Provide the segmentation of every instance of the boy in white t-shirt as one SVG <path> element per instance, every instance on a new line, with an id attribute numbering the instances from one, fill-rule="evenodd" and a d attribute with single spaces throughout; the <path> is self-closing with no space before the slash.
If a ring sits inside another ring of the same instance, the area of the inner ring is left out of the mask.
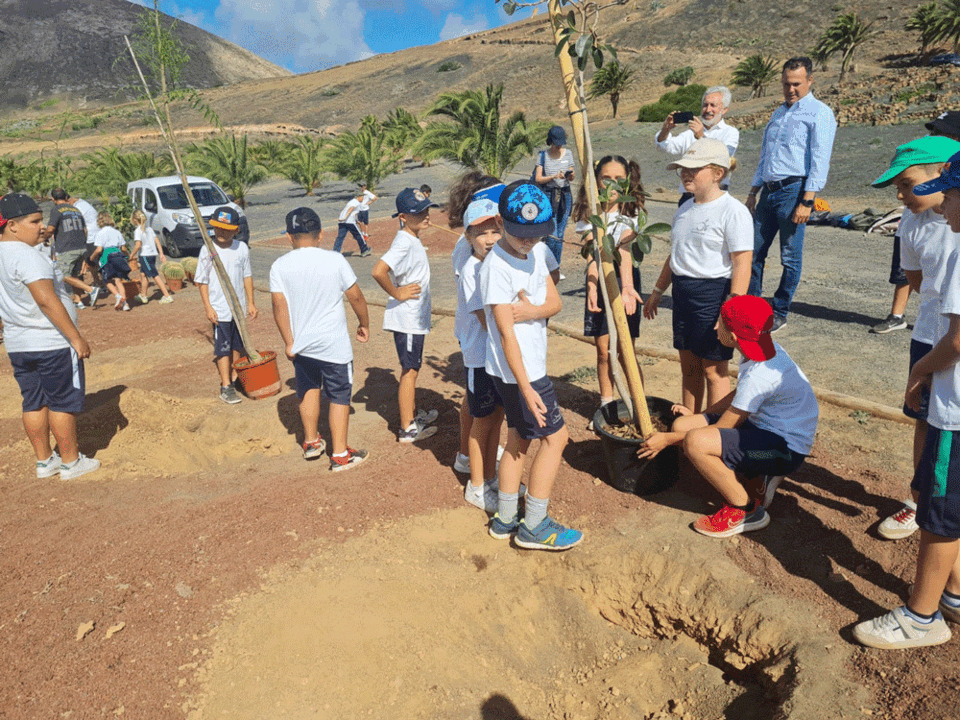
<path id="1" fill-rule="evenodd" d="M 499 468 L 498 510 L 489 527 L 489 535 L 500 540 L 512 537 L 519 547 L 557 551 L 572 548 L 583 540 L 582 532 L 559 524 L 548 515 L 548 503 L 568 437 L 553 385 L 547 375 L 547 319 L 561 311 L 562 303 L 555 284 L 559 263 L 541 239 L 554 233 L 553 207 L 546 192 L 532 182 L 518 181 L 504 188 L 498 207 L 504 226 L 504 236 L 488 254 L 481 269 L 480 281 L 488 331 L 486 366 L 504 406 L 509 429 L 507 445 Z M 523 520 L 517 510 L 525 456 L 533 439 L 541 440 L 531 468 Z"/>
<path id="2" fill-rule="evenodd" d="M 938 337 L 940 295 L 947 258 L 960 241 L 960 236 L 952 232 L 946 220 L 937 210 L 943 199 L 942 193 L 920 196 L 914 195 L 913 187 L 938 177 L 945 162 L 960 149 L 960 142 L 944 137 L 926 136 L 899 146 L 888 170 L 873 183 L 873 187 L 886 187 L 892 184 L 897 190 L 897 197 L 905 206 L 898 232 L 900 240 L 900 263 L 910 287 L 920 295 L 920 303 L 910 343 L 910 369 L 931 350 Z M 916 497 L 905 499 L 903 507 L 880 523 L 878 533 L 886 539 L 899 539 L 911 536 L 918 528 L 916 521 Z M 915 421 L 913 447 L 914 469 L 919 461 L 926 435 L 929 392 L 925 391 L 917 411 L 904 404 L 903 413 Z"/>
<path id="3" fill-rule="evenodd" d="M 369 211 L 370 207 L 379 197 L 369 190 L 366 182 L 360 182 L 359 187 L 361 200 L 356 217 L 357 224 L 365 240 L 369 238 Z"/>
<path id="4" fill-rule="evenodd" d="M 300 413 L 304 432 L 303 457 L 308 460 L 320 457 L 327 446 L 319 434 L 320 397 L 321 389 L 329 402 L 329 424 L 332 443 L 331 470 L 337 472 L 355 466 L 367 458 L 369 452 L 348 447 L 347 439 L 353 377 L 353 354 L 343 304 L 345 296 L 359 320 L 356 339 L 363 344 L 369 340 L 369 320 L 366 302 L 353 271 L 343 256 L 320 248 L 322 233 L 320 219 L 313 210 L 303 207 L 291 211 L 286 217 L 286 233 L 294 249 L 273 263 L 269 275 L 274 318 L 285 345 L 286 354 L 294 364 Z"/>
<path id="5" fill-rule="evenodd" d="M 697 469 L 723 496 L 726 505 L 715 514 L 702 517 L 693 524 L 693 529 L 704 535 L 721 538 L 766 527 L 771 519 L 766 511 L 781 480 L 800 466 L 812 448 L 819 415 L 818 404 L 808 379 L 784 350 L 769 337 L 775 316 L 767 300 L 753 296 L 736 296 L 722 304 L 716 328 L 719 341 L 728 347 L 737 347 L 745 357 L 739 366 L 737 388 L 701 414 L 694 414 L 684 406 L 673 406 L 680 415 L 669 432 L 652 434 L 637 453 L 640 458 L 652 458 L 666 446 L 682 444 L 685 453 Z"/>
<path id="6" fill-rule="evenodd" d="M 365 196 L 362 192 L 348 202 L 338 217 L 338 234 L 333 247 L 334 252 L 341 252 L 342 245 L 348 232 L 356 239 L 360 250 L 360 257 L 367 257 L 371 252 L 357 224 Z"/>
<path id="7" fill-rule="evenodd" d="M 200 250 L 195 278 L 208 319 L 213 325 L 214 358 L 220 377 L 219 399 L 228 404 L 241 403 L 241 397 L 234 386 L 238 375 L 232 366 L 242 357 L 246 355 L 243 342 L 233 316 L 226 292 L 222 287 L 209 251 L 205 244 Z M 252 275 L 248 246 L 234 239 L 239 229 L 239 213 L 231 206 L 222 206 L 215 211 L 209 222 L 214 231 L 214 242 L 216 250 L 238 299 L 240 307 L 246 307 L 248 318 L 256 318 L 258 314 L 254 301 Z"/>
<path id="8" fill-rule="evenodd" d="M 917 499 L 916 519 L 921 532 L 915 580 L 906 603 L 884 615 L 858 624 L 853 629 L 853 638 L 865 645 L 886 650 L 938 645 L 949 641 L 952 635 L 946 620 L 960 624 L 960 250 L 954 248 L 947 258 L 940 296 L 940 321 L 937 341 L 929 353 L 920 358 L 912 368 L 905 393 L 905 403 L 916 411 L 919 407 L 922 388 L 929 386 L 928 431 L 911 487 Z M 960 155 L 960 151 L 949 159 L 938 178 L 912 187 L 913 194 L 921 197 L 942 193 L 940 209 L 954 232 L 960 232 Z"/>
<path id="9" fill-rule="evenodd" d="M 420 240 L 420 234 L 429 224 L 429 208 L 438 207 L 415 188 L 406 188 L 396 198 L 397 211 L 392 217 L 399 217 L 405 226 L 398 231 L 389 249 L 375 265 L 371 275 L 390 297 L 384 313 L 383 329 L 393 333 L 401 368 L 398 392 L 400 424 L 398 441 L 408 443 L 431 437 L 438 429 L 430 425 L 438 418 L 438 411 L 416 411 L 415 400 L 416 382 L 421 365 L 424 340 L 431 328 L 430 267 L 426 252 Z"/>
<path id="10" fill-rule="evenodd" d="M 101 462 L 78 453 L 76 415 L 83 410 L 85 391 L 83 359 L 90 356 L 90 347 L 78 331 L 76 309 L 65 287 L 62 273 L 49 258 L 36 250 L 43 232 L 43 216 L 37 203 L 28 195 L 12 193 L 0 198 L 0 314 L 4 327 L 4 342 L 22 397 L 22 419 L 26 434 L 36 456 L 36 477 L 47 478 L 59 474 L 61 480 L 69 480 L 98 469 Z M 50 432 L 55 436 L 59 453 L 51 447 Z"/>

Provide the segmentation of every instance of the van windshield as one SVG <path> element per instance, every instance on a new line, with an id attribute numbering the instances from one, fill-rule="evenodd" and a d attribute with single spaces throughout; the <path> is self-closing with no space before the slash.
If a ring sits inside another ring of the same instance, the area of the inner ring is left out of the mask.
<path id="1" fill-rule="evenodd" d="M 219 187 L 212 183 L 191 183 L 190 187 L 198 207 L 227 205 L 229 201 Z M 188 208 L 189 204 L 182 185 L 169 185 L 158 188 L 161 205 L 166 209 L 179 210 Z"/>

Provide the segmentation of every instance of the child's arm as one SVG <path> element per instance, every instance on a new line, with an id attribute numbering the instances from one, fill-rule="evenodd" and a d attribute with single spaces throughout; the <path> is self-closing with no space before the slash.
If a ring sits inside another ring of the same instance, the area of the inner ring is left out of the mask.
<path id="1" fill-rule="evenodd" d="M 539 395 L 532 387 L 523 364 L 521 352 L 514 330 L 513 307 L 509 304 L 496 304 L 491 307 L 496 325 L 501 337 L 501 343 L 508 366 L 515 378 L 521 394 L 540 427 L 545 427 L 546 407 Z"/>
<path id="2" fill-rule="evenodd" d="M 751 276 L 752 260 L 752 251 L 747 250 L 743 251 L 734 252 L 730 254 L 732 266 L 731 279 L 731 295 L 744 295 L 747 293 Z"/>
<path id="3" fill-rule="evenodd" d="M 374 268 L 371 275 L 386 293 L 399 302 L 403 302 L 410 299 L 419 298 L 422 289 L 418 283 L 413 283 L 398 287 L 394 285 L 389 276 L 390 267 L 381 259 L 377 263 Z"/>
<path id="4" fill-rule="evenodd" d="M 536 319 L 546 319 L 559 313 L 562 308 L 562 302 L 551 273 L 547 288 L 546 298 L 543 305 L 535 305 L 531 303 L 523 290 L 518 293 L 518 299 L 511 306 L 513 323 L 518 323 Z"/>
<path id="5" fill-rule="evenodd" d="M 209 294 L 209 288 L 207 283 L 199 282 L 198 280 L 197 285 L 199 289 L 202 302 L 204 306 L 207 318 L 210 322 L 215 324 L 219 322 L 218 316 L 215 310 L 210 303 Z"/>
<path id="6" fill-rule="evenodd" d="M 279 332 L 283 341 L 287 357 L 292 360 L 294 358 L 293 349 L 293 342 L 294 342 L 290 320 L 289 307 L 285 297 L 282 292 L 271 292 L 273 316 Z M 207 287 L 202 284 L 201 288 Z"/>
<path id="7" fill-rule="evenodd" d="M 79 357 L 82 359 L 90 357 L 90 347 L 80 333 L 57 294 L 52 280 L 46 279 L 41 279 L 28 284 L 27 287 L 39 308 L 51 322 L 65 337 Z"/>
<path id="8" fill-rule="evenodd" d="M 258 317 L 258 310 L 255 305 L 254 300 L 254 292 L 252 276 L 247 276 L 243 278 L 244 288 L 247 299 L 247 316 L 252 319 Z"/>
<path id="9" fill-rule="evenodd" d="M 586 274 L 587 306 L 590 312 L 599 312 L 600 310 L 598 299 L 599 297 L 599 286 L 598 288 L 599 277 L 598 266 L 595 260 L 590 260 L 587 267 Z"/>
<path id="10" fill-rule="evenodd" d="M 618 249 L 620 256 L 620 261 L 619 265 L 621 285 L 621 297 L 626 314 L 632 315 L 637 311 L 638 303 L 642 304 L 643 300 L 633 285 L 633 261 L 628 248 L 637 234 L 630 231 L 623 234 Z"/>
<path id="11" fill-rule="evenodd" d="M 130 252 L 130 259 L 133 260 L 137 258 L 139 253 L 141 249 L 142 243 L 137 240 L 133 248 Z"/>
<path id="12" fill-rule="evenodd" d="M 950 368 L 960 360 L 960 315 L 949 314 L 949 326 L 947 332 L 935 346 L 915 364 L 909 375 L 905 397 L 905 403 L 912 409 L 919 411 L 920 395 L 922 389 L 930 384 L 932 374 Z"/>
<path id="13" fill-rule="evenodd" d="M 922 271 L 918 270 L 914 271 L 910 270 L 903 270 L 908 281 L 908 283 L 912 292 L 919 293 L 922 282 Z"/>
<path id="14" fill-rule="evenodd" d="M 657 310 L 663 294 L 670 286 L 672 282 L 672 271 L 670 263 L 670 257 L 668 256 L 665 261 L 663 267 L 656 283 L 647 300 L 644 304 L 643 311 L 644 317 L 651 320 L 655 318 L 657 314 Z"/>
<path id="15" fill-rule="evenodd" d="M 712 406 L 706 409 L 703 414 L 713 414 L 722 413 L 714 427 L 727 429 L 737 427 L 749 417 L 749 413 L 730 406 L 736 391 L 731 391 L 730 393 Z M 682 443 L 688 431 L 672 431 L 666 432 L 656 432 L 646 439 L 637 454 L 639 458 L 651 459 L 666 447 Z M 688 416 L 693 414 L 690 410 L 681 405 L 673 405 L 674 414 Z"/>
<path id="16" fill-rule="evenodd" d="M 368 342 L 369 336 L 369 317 L 367 304 L 358 283 L 355 283 L 345 291 L 345 295 L 357 317 L 359 323 L 356 335 L 357 340 L 362 343 Z"/>

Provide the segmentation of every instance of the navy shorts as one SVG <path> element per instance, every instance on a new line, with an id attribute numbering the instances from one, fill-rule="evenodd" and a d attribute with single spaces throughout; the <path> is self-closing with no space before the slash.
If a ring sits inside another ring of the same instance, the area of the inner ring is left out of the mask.
<path id="1" fill-rule="evenodd" d="M 364 224 L 369 224 L 369 210 L 362 210 L 357 212 L 357 222 Z"/>
<path id="2" fill-rule="evenodd" d="M 724 346 L 719 342 L 715 328 L 722 304 L 730 290 L 730 280 L 726 278 L 693 278 L 674 274 L 672 278 L 673 292 L 673 347 L 678 350 L 686 350 L 705 360 L 718 361 L 730 360 L 733 355 L 733 348 Z"/>
<path id="3" fill-rule="evenodd" d="M 85 396 L 85 376 L 83 362 L 71 347 L 57 350 L 32 352 L 10 352 L 9 356 L 16 380 L 22 393 L 22 412 L 34 412 L 46 407 L 51 411 L 76 414 L 83 411 Z"/>
<path id="4" fill-rule="evenodd" d="M 800 466 L 807 457 L 790 449 L 785 439 L 771 431 L 759 428 L 747 420 L 735 429 L 719 429 L 722 451 L 721 459 L 728 468 L 748 478 L 752 478 L 765 475 L 782 476 L 790 474 Z M 704 414 L 709 424 L 714 425 L 721 416 L 712 414 Z"/>
<path id="5" fill-rule="evenodd" d="M 530 384 L 540 396 L 546 408 L 545 427 L 540 427 L 533 414 L 527 406 L 516 383 L 507 383 L 496 377 L 492 378 L 503 404 L 508 427 L 516 431 L 523 440 L 531 440 L 550 436 L 564 427 L 564 421 L 559 406 L 556 392 L 548 376 L 544 377 Z"/>
<path id="6" fill-rule="evenodd" d="M 422 357 L 425 335 L 394 332 L 394 339 L 397 352 L 402 370 L 414 370 L 419 371 L 422 365 Z"/>
<path id="7" fill-rule="evenodd" d="M 921 390 L 920 411 L 915 411 L 904 404 L 902 410 L 906 416 L 916 420 L 926 421 L 928 413 L 930 394 L 930 388 L 927 386 Z M 916 363 L 925 355 L 932 350 L 932 345 L 911 339 L 909 366 L 911 372 Z"/>
<path id="8" fill-rule="evenodd" d="M 921 457 L 910 487 L 918 493 L 917 512 L 917 523 L 922 529 L 939 536 L 950 538 L 960 538 L 960 433 L 941 429 L 931 426 L 928 430 Z"/>
<path id="9" fill-rule="evenodd" d="M 158 271 L 156 267 L 156 256 L 141 256 L 139 258 L 139 263 L 140 271 L 146 278 L 154 278 L 158 276 Z"/>
<path id="10" fill-rule="evenodd" d="M 324 395 L 331 403 L 339 405 L 351 405 L 353 370 L 352 362 L 344 364 L 332 363 L 301 355 L 297 355 L 293 360 L 295 371 L 297 397 L 302 399 L 309 390 L 322 389 Z"/>
<path id="11" fill-rule="evenodd" d="M 901 243 L 899 235 L 895 235 L 894 238 L 891 262 L 891 269 L 889 279 L 889 283 L 898 286 L 908 285 L 908 281 L 905 272 L 901 266 L 901 253 L 900 249 Z"/>
<path id="12" fill-rule="evenodd" d="M 478 368 L 467 368 L 467 396 L 469 412 L 472 418 L 484 418 L 493 413 L 497 406 L 502 406 L 503 404 L 492 378 L 487 373 L 484 367 Z"/>
<path id="13" fill-rule="evenodd" d="M 584 305 L 584 335 L 588 337 L 596 337 L 609 335 L 609 331 L 605 311 L 604 313 L 605 304 L 602 291 L 598 286 L 598 304 L 601 310 L 596 313 L 589 311 L 586 299 Z M 638 303 L 634 314 L 626 316 L 631 337 L 635 339 L 639 336 L 639 330 L 642 312 L 642 303 Z M 639 294 L 641 291 L 641 282 L 639 268 L 633 267 L 633 279 L 634 287 Z M 618 285 L 623 288 L 618 275 Z"/>
<path id="14" fill-rule="evenodd" d="M 233 351 L 237 352 L 242 356 L 246 355 L 241 336 L 235 322 L 231 320 L 226 322 L 219 322 L 214 325 L 214 358 L 230 357 Z"/>

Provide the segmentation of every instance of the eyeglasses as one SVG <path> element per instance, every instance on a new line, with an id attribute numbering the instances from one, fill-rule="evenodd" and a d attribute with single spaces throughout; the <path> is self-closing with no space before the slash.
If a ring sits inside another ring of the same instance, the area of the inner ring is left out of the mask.
<path id="1" fill-rule="evenodd" d="M 692 168 L 680 167 L 676 168 L 676 172 L 678 176 L 682 178 L 685 176 L 692 177 L 709 166 L 700 166 L 702 167 Z"/>

